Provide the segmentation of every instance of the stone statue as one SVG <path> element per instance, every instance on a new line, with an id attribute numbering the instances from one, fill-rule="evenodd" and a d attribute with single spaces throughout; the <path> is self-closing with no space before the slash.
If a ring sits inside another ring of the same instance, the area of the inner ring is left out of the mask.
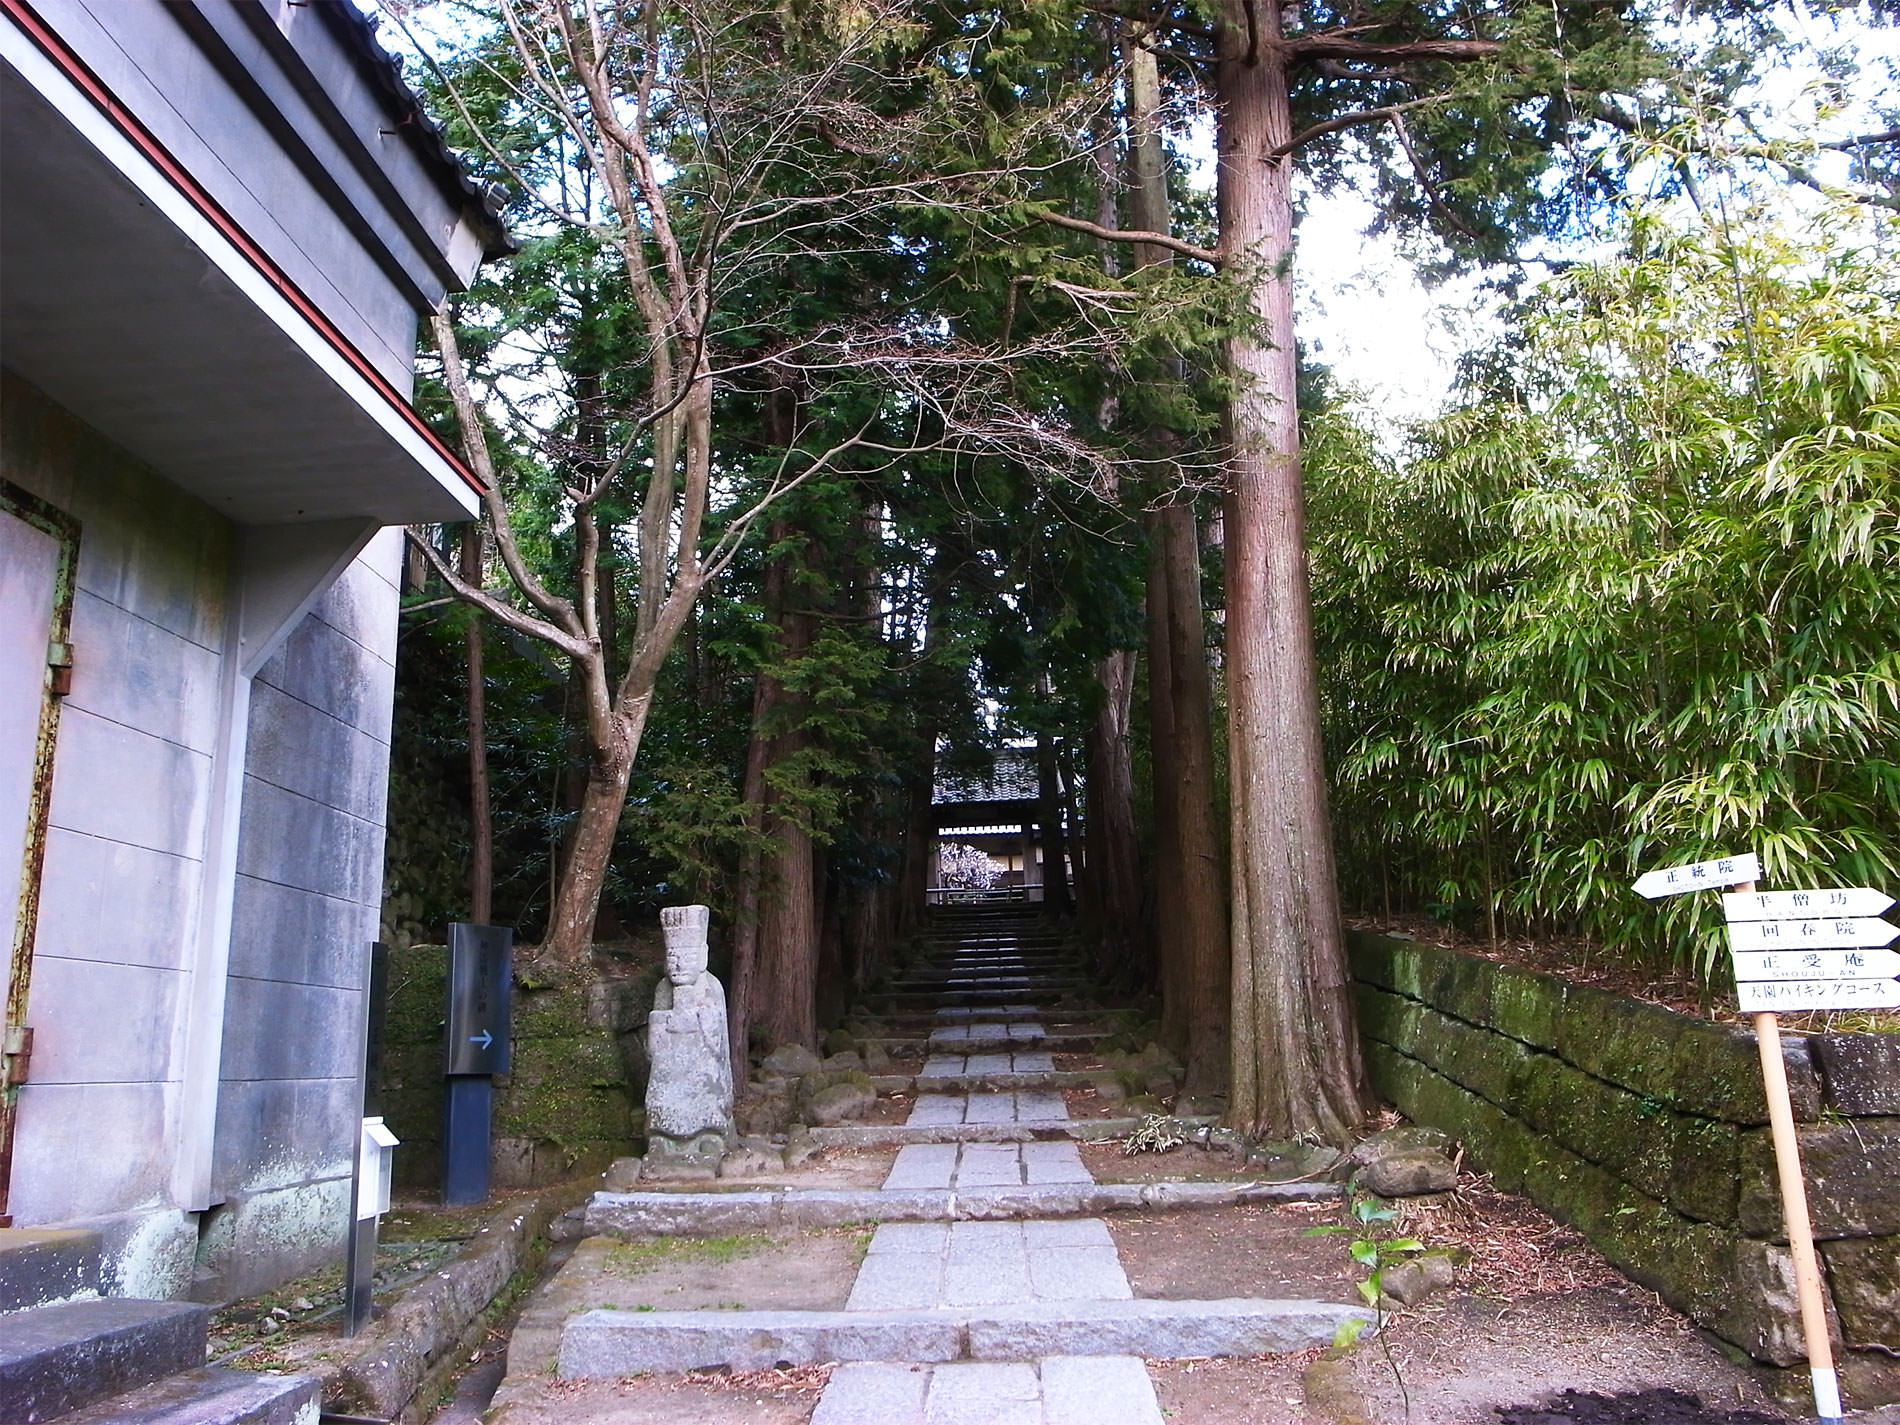
<path id="1" fill-rule="evenodd" d="M 647 1028 L 650 1074 L 647 1092 L 647 1162 L 651 1167 L 670 1162 L 716 1166 L 734 1140 L 733 1089 L 725 993 L 718 979 L 708 972 L 708 907 L 697 905 L 663 909 L 661 918 L 666 950 L 667 975 L 657 986 Z"/>

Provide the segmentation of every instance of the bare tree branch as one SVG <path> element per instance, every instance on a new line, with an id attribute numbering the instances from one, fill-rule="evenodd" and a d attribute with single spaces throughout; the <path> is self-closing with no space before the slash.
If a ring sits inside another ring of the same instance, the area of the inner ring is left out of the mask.
<path id="1" fill-rule="evenodd" d="M 1218 253 L 1164 233 L 1106 228 L 1099 224 L 1057 212 L 1039 211 L 1032 215 L 1038 219 L 1058 227 L 1087 234 L 1105 241 L 1147 244 L 1164 248 L 1216 268 L 1220 267 L 1223 259 Z"/>

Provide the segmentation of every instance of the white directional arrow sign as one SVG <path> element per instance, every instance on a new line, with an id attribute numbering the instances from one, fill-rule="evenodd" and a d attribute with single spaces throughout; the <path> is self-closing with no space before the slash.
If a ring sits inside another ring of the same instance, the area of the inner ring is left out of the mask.
<path id="1" fill-rule="evenodd" d="M 1731 951 L 1747 951 L 1884 946 L 1900 935 L 1900 927 L 1878 917 L 1838 917 L 1823 919 L 1775 920 L 1733 922 L 1728 927 Z"/>
<path id="2" fill-rule="evenodd" d="M 1760 879 L 1759 859 L 1754 853 L 1739 855 L 1646 872 L 1634 882 L 1633 889 L 1642 896 L 1652 899 L 1693 891 L 1751 882 Z"/>
<path id="3" fill-rule="evenodd" d="M 1737 953 L 1732 957 L 1735 977 L 1739 981 L 1867 979 L 1878 976 L 1900 976 L 1900 953 L 1886 949 L 1825 949 L 1805 951 L 1793 950 Z"/>
<path id="4" fill-rule="evenodd" d="M 1737 985 L 1739 1008 L 1748 1013 L 1900 1007 L 1900 980 L 1890 979 L 1857 980 L 1742 982 Z"/>
<path id="5" fill-rule="evenodd" d="M 1726 917 L 1729 922 L 1805 917 L 1864 917 L 1879 916 L 1896 903 L 1892 897 L 1871 887 L 1728 893 L 1722 897 Z"/>

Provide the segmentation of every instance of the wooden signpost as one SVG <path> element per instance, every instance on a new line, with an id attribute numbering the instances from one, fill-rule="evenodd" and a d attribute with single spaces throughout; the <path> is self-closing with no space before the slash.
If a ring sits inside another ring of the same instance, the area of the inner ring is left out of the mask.
<path id="1" fill-rule="evenodd" d="M 1900 955 L 1882 948 L 1900 935 L 1900 928 L 1878 917 L 1894 899 L 1870 888 L 1762 892 L 1756 889 L 1759 861 L 1751 854 L 1650 871 L 1634 883 L 1638 893 L 1651 898 L 1732 885 L 1740 888 L 1723 896 L 1741 1010 L 1751 1014 L 1757 1038 L 1786 1227 L 1795 1269 L 1797 1294 L 1810 1365 L 1816 1413 L 1823 1425 L 1840 1425 L 1842 1411 L 1781 1043 L 1778 1010 L 1900 1007 Z"/>

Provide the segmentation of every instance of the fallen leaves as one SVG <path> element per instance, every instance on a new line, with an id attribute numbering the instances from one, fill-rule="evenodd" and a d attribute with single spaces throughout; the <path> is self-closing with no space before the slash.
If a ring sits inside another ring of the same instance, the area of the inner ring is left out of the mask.
<path id="1" fill-rule="evenodd" d="M 1461 1287 L 1474 1293 L 1512 1301 L 1545 1292 L 1572 1291 L 1588 1287 L 1622 1285 L 1626 1282 L 1576 1231 L 1553 1220 L 1528 1199 L 1501 1192 L 1492 1185 L 1488 1174 L 1461 1173 L 1459 1188 L 1437 1200 L 1402 1202 L 1399 1228 L 1434 1248 L 1449 1247 L 1468 1254 L 1461 1272 Z"/>

